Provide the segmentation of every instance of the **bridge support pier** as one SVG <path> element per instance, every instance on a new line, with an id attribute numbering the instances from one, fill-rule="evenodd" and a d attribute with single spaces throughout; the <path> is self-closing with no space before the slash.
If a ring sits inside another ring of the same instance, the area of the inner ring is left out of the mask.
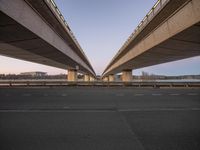
<path id="1" fill-rule="evenodd" d="M 94 81 L 94 77 L 90 76 L 90 81 Z"/>
<path id="2" fill-rule="evenodd" d="M 108 78 L 109 82 L 113 82 L 115 79 L 114 78 L 114 74 L 112 74 L 108 76 Z"/>
<path id="3" fill-rule="evenodd" d="M 87 74 L 84 75 L 84 80 L 85 82 L 89 82 L 90 80 L 90 76 Z"/>
<path id="4" fill-rule="evenodd" d="M 68 72 L 68 81 L 77 81 L 77 70 L 75 69 L 69 69 Z"/>
<path id="5" fill-rule="evenodd" d="M 104 77 L 103 80 L 104 82 L 108 82 L 109 80 L 109 78 L 108 77 Z"/>
<path id="6" fill-rule="evenodd" d="M 125 82 L 131 82 L 132 80 L 132 70 L 128 69 L 127 70 L 123 70 L 122 73 L 122 81 Z"/>

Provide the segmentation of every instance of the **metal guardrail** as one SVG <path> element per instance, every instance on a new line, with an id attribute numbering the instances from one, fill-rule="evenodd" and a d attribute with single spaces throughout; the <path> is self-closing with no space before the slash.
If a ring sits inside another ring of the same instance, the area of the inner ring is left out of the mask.
<path id="1" fill-rule="evenodd" d="M 120 49 L 119 49 L 117 53 L 112 59 L 109 65 L 108 66 L 112 63 L 115 58 L 124 50 L 137 35 L 143 30 L 146 26 L 159 12 L 170 0 L 158 0 L 156 3 L 147 14 L 142 20 L 131 35 L 128 38 Z"/>
<path id="2" fill-rule="evenodd" d="M 156 88 L 160 88 L 169 87 L 167 88 L 176 87 L 180 87 L 195 88 L 200 88 L 200 82 L 157 82 L 151 81 L 133 82 L 107 82 L 95 81 L 89 82 L 81 81 L 73 82 L 65 80 L 10 80 L 12 81 L 7 80 L 3 80 L 1 81 L 0 82 L 0 87 L 16 87 L 20 86 L 24 87 L 41 86 L 80 86 L 89 86 L 108 87 L 121 87 L 125 86 L 129 87 L 145 87 Z"/>

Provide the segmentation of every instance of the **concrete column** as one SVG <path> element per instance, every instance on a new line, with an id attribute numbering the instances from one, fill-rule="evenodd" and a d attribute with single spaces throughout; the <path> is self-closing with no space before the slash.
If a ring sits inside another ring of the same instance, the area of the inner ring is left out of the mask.
<path id="1" fill-rule="evenodd" d="M 114 75 L 112 74 L 108 76 L 109 80 L 109 82 L 113 82 L 115 79 L 114 80 Z"/>
<path id="2" fill-rule="evenodd" d="M 133 79 L 132 74 L 132 70 L 123 70 L 122 73 L 122 81 L 124 82 L 128 82 L 132 81 L 132 77 Z"/>
<path id="3" fill-rule="evenodd" d="M 77 70 L 73 69 L 69 69 L 68 72 L 68 81 L 77 81 Z"/>
<path id="4" fill-rule="evenodd" d="M 90 81 L 94 81 L 94 77 L 90 76 Z"/>
<path id="5" fill-rule="evenodd" d="M 85 82 L 89 82 L 90 80 L 90 76 L 87 74 L 84 75 L 84 80 Z"/>
<path id="6" fill-rule="evenodd" d="M 103 80 L 104 82 L 108 82 L 109 80 L 109 78 L 108 77 L 104 77 Z"/>

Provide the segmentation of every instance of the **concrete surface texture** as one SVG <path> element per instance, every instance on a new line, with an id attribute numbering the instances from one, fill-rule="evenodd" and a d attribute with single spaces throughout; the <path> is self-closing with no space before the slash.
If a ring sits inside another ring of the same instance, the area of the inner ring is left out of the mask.
<path id="1" fill-rule="evenodd" d="M 115 76 L 112 74 L 108 76 L 109 80 L 108 78 L 109 82 L 115 81 Z"/>
<path id="2" fill-rule="evenodd" d="M 68 70 L 68 81 L 77 81 L 77 70 L 73 70 L 75 69 L 71 70 Z"/>
<path id="3" fill-rule="evenodd" d="M 122 77 L 121 75 L 122 81 L 126 82 L 131 81 L 132 81 L 133 77 L 132 74 L 132 70 L 123 70 L 122 73 Z"/>
<path id="4" fill-rule="evenodd" d="M 200 150 L 200 100 L 200 93 L 199 89 L 156 89 L 114 88 L 74 87 L 58 88 L 0 88 L 0 150 L 7 150 L 11 149 L 18 150 L 25 150 L 30 149 L 45 150 L 43 149 L 53 150 L 57 149 L 62 150 L 66 149 L 71 150 L 81 149 L 88 150 L 120 150 L 124 149 L 129 150 Z"/>
<path id="5" fill-rule="evenodd" d="M 85 74 L 84 77 L 84 81 L 88 82 L 89 80 L 90 82 L 90 76 L 87 74 Z"/>
<path id="6" fill-rule="evenodd" d="M 110 81 L 109 80 L 109 78 L 110 77 L 107 76 L 103 77 L 103 81 L 106 82 Z"/>

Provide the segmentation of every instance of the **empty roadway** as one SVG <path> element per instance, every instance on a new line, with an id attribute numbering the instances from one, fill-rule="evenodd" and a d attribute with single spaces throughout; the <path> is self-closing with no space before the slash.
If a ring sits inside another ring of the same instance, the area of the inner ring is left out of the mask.
<path id="1" fill-rule="evenodd" d="M 178 89 L 174 88 L 168 89 L 134 88 L 129 88 L 119 87 L 115 88 L 91 87 L 67 87 L 37 88 L 0 88 L 0 150 L 22 150 L 33 149 L 42 150 L 46 149 L 51 150 L 57 149 L 62 150 L 66 149 L 70 150 L 74 149 L 99 150 L 121 150 L 123 149 L 130 150 L 200 150 L 200 89 Z"/>

